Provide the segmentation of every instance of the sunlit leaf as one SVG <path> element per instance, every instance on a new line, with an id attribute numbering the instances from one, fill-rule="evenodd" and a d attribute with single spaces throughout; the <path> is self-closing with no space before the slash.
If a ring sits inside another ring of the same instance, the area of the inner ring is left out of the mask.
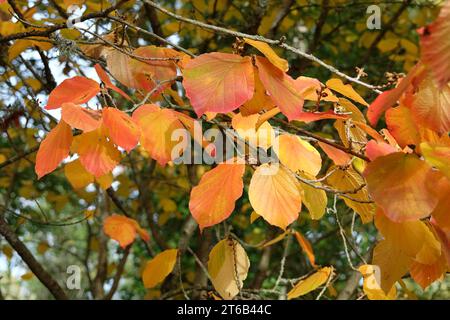
<path id="1" fill-rule="evenodd" d="M 429 215 L 436 206 L 438 199 L 435 188 L 436 176 L 429 165 L 414 155 L 397 152 L 385 156 L 379 157 L 367 165 L 364 175 L 367 181 L 369 193 L 375 202 L 382 207 L 386 215 L 391 219 L 398 222 L 423 218 Z"/>
<path id="2" fill-rule="evenodd" d="M 187 95 L 197 115 L 200 116 L 208 111 L 225 113 L 232 111 L 240 106 L 252 98 L 255 86 L 252 63 L 250 57 L 242 57 L 234 54 L 220 53 L 215 52 L 201 55 L 198 57 L 189 61 L 183 71 L 183 84 Z"/>
<path id="3" fill-rule="evenodd" d="M 72 135 L 72 131 L 69 125 L 67 125 L 64 121 L 60 121 L 49 133 L 41 143 L 38 150 L 36 158 L 35 171 L 38 176 L 38 179 L 56 169 L 60 162 L 69 156 L 70 147 L 73 139 Z"/>
<path id="4" fill-rule="evenodd" d="M 328 279 L 332 276 L 333 272 L 333 267 L 325 267 L 320 269 L 316 272 L 305 279 L 301 280 L 288 292 L 287 297 L 290 300 L 304 295 L 318 288 L 327 282 Z"/>
<path id="5" fill-rule="evenodd" d="M 249 187 L 249 199 L 253 209 L 269 223 L 284 229 L 291 223 L 296 220 L 301 208 L 301 195 L 298 187 L 298 183 L 293 175 L 281 166 L 275 165 L 263 164 L 257 168 L 252 177 Z"/>
<path id="6" fill-rule="evenodd" d="M 213 286 L 223 299 L 229 300 L 234 298 L 240 291 L 243 285 L 243 281 L 247 278 L 247 274 L 250 266 L 250 262 L 244 249 L 235 239 L 225 239 L 222 240 L 214 246 L 209 255 L 208 266 L 208 271 L 212 279 Z"/>
<path id="7" fill-rule="evenodd" d="M 165 279 L 172 271 L 175 265 L 177 257 L 178 249 L 168 249 L 158 254 L 152 259 L 147 262 L 145 266 L 144 270 L 142 274 L 143 283 L 145 288 L 153 288 Z"/>
<path id="8" fill-rule="evenodd" d="M 193 188 L 190 195 L 189 208 L 193 216 L 199 225 L 201 229 L 217 224 L 229 217 L 234 209 L 236 200 L 241 197 L 243 189 L 243 183 L 242 179 L 245 169 L 245 164 L 227 163 L 223 163 L 203 175 L 198 185 Z"/>
<path id="9" fill-rule="evenodd" d="M 75 76 L 75 77 L 65 80 L 60 84 L 50 93 L 47 104 L 46 108 L 47 110 L 60 108 L 63 103 L 67 103 L 82 104 L 87 102 L 98 94 L 100 90 L 100 87 L 98 83 L 91 79 L 79 76 Z"/>
<path id="10" fill-rule="evenodd" d="M 128 152 L 134 148 L 137 144 L 139 140 L 140 136 L 140 131 L 138 126 L 136 122 L 129 116 L 124 112 L 115 108 L 107 107 L 103 109 L 103 123 L 106 128 L 108 128 L 108 135 L 112 140 L 115 144 L 123 148 Z"/>
<path id="11" fill-rule="evenodd" d="M 73 103 L 63 103 L 62 106 L 61 116 L 64 121 L 72 127 L 87 132 L 92 131 L 98 128 L 101 124 L 101 114 L 99 111 L 88 109 Z"/>

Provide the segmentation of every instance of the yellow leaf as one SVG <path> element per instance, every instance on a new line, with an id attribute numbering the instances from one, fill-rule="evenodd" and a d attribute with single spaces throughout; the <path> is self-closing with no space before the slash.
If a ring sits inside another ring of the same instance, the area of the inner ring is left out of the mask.
<path id="1" fill-rule="evenodd" d="M 318 220 L 322 218 L 326 211 L 327 203 L 327 196 L 325 191 L 321 189 L 316 188 L 312 186 L 302 182 L 300 182 L 300 188 L 302 192 L 302 200 L 304 204 L 307 208 L 312 220 Z M 319 183 L 315 183 L 315 185 L 320 186 L 320 181 Z"/>
<path id="2" fill-rule="evenodd" d="M 152 259 L 146 263 L 142 276 L 145 288 L 152 288 L 164 280 L 172 271 L 175 265 L 177 257 L 178 249 L 170 249 L 162 252 L 157 255 Z"/>
<path id="3" fill-rule="evenodd" d="M 40 242 L 37 247 L 37 250 L 39 254 L 44 254 L 49 248 L 49 244 L 46 242 Z"/>
<path id="4" fill-rule="evenodd" d="M 315 273 L 305 279 L 299 281 L 292 289 L 288 294 L 287 297 L 290 300 L 299 297 L 308 293 L 316 289 L 320 286 L 327 282 L 327 281 L 332 275 L 333 271 L 333 267 L 324 267 L 319 270 Z"/>
<path id="5" fill-rule="evenodd" d="M 349 83 L 345 85 L 340 79 L 334 78 L 335 79 L 331 79 L 326 82 L 326 86 L 331 89 L 353 100 L 368 107 L 369 105 L 352 87 Z"/>
<path id="6" fill-rule="evenodd" d="M 381 288 L 381 278 L 380 280 L 381 275 L 379 267 L 375 265 L 363 265 L 358 268 L 364 279 L 363 284 L 363 289 L 369 300 L 392 300 L 396 298 L 396 289 L 394 285 L 392 288 L 387 296 Z"/>
<path id="7" fill-rule="evenodd" d="M 35 275 L 31 272 L 26 272 L 28 273 L 23 274 L 21 277 L 22 280 L 26 281 L 31 280 L 34 276 Z"/>
<path id="8" fill-rule="evenodd" d="M 6 245 L 2 246 L 2 252 L 7 258 L 9 260 L 12 258 L 13 254 L 13 250 L 10 246 Z"/>
<path id="9" fill-rule="evenodd" d="M 276 139 L 274 145 L 274 149 L 282 164 L 289 168 L 292 171 L 296 173 L 303 172 L 313 176 L 315 176 L 320 172 L 322 162 L 320 154 L 310 143 L 297 136 L 288 134 L 281 134 Z"/>
<path id="10" fill-rule="evenodd" d="M 371 221 L 375 212 L 375 205 L 372 203 L 368 203 L 356 202 L 359 201 L 368 201 L 369 199 L 368 193 L 366 188 L 360 188 L 364 183 L 364 181 L 360 175 L 351 167 L 345 168 L 335 167 L 331 167 L 327 174 L 333 171 L 326 181 L 337 190 L 341 191 L 354 192 L 347 195 L 358 201 L 356 201 L 343 197 L 341 197 L 347 205 L 358 213 L 363 223 L 367 223 Z"/>
<path id="11" fill-rule="evenodd" d="M 262 245 L 263 248 L 266 247 L 270 246 L 276 243 L 277 243 L 285 238 L 290 232 L 291 231 L 286 231 L 284 232 L 272 239 L 266 242 Z"/>
<path id="12" fill-rule="evenodd" d="M 251 224 L 259 218 L 260 218 L 260 214 L 259 216 L 254 210 L 251 214 L 250 218 L 250 222 Z"/>
<path id="13" fill-rule="evenodd" d="M 66 164 L 64 168 L 64 172 L 66 177 L 74 189 L 79 189 L 85 187 L 94 181 L 94 176 L 85 169 L 78 158 L 75 160 Z"/>
<path id="14" fill-rule="evenodd" d="M 103 190 L 104 190 L 108 189 L 111 185 L 113 181 L 113 176 L 111 172 L 108 173 L 97 178 L 95 178 L 95 180 L 100 186 Z"/>
<path id="15" fill-rule="evenodd" d="M 248 192 L 250 203 L 257 214 L 261 215 L 266 221 L 283 229 L 285 229 L 291 223 L 296 220 L 301 209 L 301 196 L 296 178 L 289 172 L 281 166 L 273 164 L 263 164 L 256 169 L 251 179 Z"/>
<path id="16" fill-rule="evenodd" d="M 247 274 L 250 266 L 250 262 L 244 248 L 235 240 L 229 239 L 222 240 L 214 246 L 209 255 L 208 266 L 208 271 L 212 279 L 213 286 L 223 299 L 229 300 L 233 299 L 239 292 L 243 285 L 243 281 L 247 278 Z"/>
<path id="17" fill-rule="evenodd" d="M 244 41 L 258 50 L 265 55 L 268 60 L 274 65 L 281 70 L 285 72 L 287 72 L 289 68 L 289 65 L 287 60 L 280 58 L 270 46 L 266 43 L 249 39 L 244 38 Z"/>
<path id="18" fill-rule="evenodd" d="M 248 116 L 244 116 L 240 113 L 233 116 L 232 125 L 242 140 L 238 142 L 242 144 L 247 141 L 253 148 L 260 147 L 266 150 L 271 147 L 273 142 L 275 138 L 275 132 L 270 124 L 266 120 L 257 128 L 258 121 L 261 115 L 257 114 Z"/>

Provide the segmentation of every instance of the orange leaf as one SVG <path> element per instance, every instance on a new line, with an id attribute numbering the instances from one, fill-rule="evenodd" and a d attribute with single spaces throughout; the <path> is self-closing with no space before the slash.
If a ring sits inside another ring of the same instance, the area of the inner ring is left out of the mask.
<path id="1" fill-rule="evenodd" d="M 424 72 L 423 66 L 420 64 L 418 64 L 414 67 L 413 67 L 405 78 L 401 79 L 396 88 L 386 91 L 380 94 L 370 105 L 367 113 L 367 117 L 371 125 L 375 126 L 383 113 L 391 107 L 394 106 L 408 88 L 415 78 L 420 78 Z"/>
<path id="2" fill-rule="evenodd" d="M 431 77 L 427 77 L 419 86 L 419 91 L 414 95 L 411 108 L 412 114 L 416 121 L 420 124 L 435 131 L 446 134 L 450 129 L 450 84 L 443 85 L 440 89 L 437 84 Z"/>
<path id="3" fill-rule="evenodd" d="M 148 91 L 155 90 L 155 94 L 163 91 L 163 90 L 171 85 L 171 80 L 177 77 L 177 69 L 175 61 L 168 58 L 180 57 L 181 59 L 183 55 L 177 52 L 172 49 L 168 48 L 152 46 L 145 46 L 137 48 L 132 52 L 136 56 L 150 59 L 142 61 L 134 59 L 130 60 L 130 65 L 131 71 L 137 82 L 138 87 Z M 162 59 L 166 58 L 168 60 L 156 60 L 158 59 Z M 151 61 L 151 58 L 157 58 L 157 59 Z"/>
<path id="4" fill-rule="evenodd" d="M 311 245 L 309 241 L 300 233 L 296 231 L 295 230 L 294 234 L 300 246 L 307 256 L 309 261 L 312 267 L 313 266 L 315 268 L 317 267 L 315 263 L 315 256 Z"/>
<path id="5" fill-rule="evenodd" d="M 438 199 L 435 188 L 436 176 L 429 165 L 414 155 L 397 152 L 385 156 L 379 157 L 367 165 L 364 174 L 367 181 L 369 193 L 377 204 L 382 207 L 386 215 L 392 220 L 398 222 L 420 219 L 429 215 L 436 206 Z"/>
<path id="6" fill-rule="evenodd" d="M 256 169 L 251 179 L 248 192 L 250 202 L 254 210 L 268 222 L 281 228 L 284 229 L 291 223 L 296 220 L 301 209 L 301 195 L 296 178 L 289 172 L 280 166 L 276 165 L 263 164 Z"/>
<path id="7" fill-rule="evenodd" d="M 430 66 L 440 87 L 444 86 L 450 81 L 450 39 L 449 35 L 450 31 L 450 3 L 448 0 L 441 9 L 440 13 L 436 20 L 431 24 L 419 30 L 422 59 L 426 64 Z"/>
<path id="8" fill-rule="evenodd" d="M 56 169 L 60 162 L 69 156 L 70 147 L 73 139 L 71 127 L 61 120 L 49 133 L 41 143 L 38 150 L 36 158 L 35 171 L 38 176 L 38 179 Z"/>
<path id="9" fill-rule="evenodd" d="M 61 116 L 64 121 L 72 127 L 81 130 L 85 132 L 91 131 L 97 129 L 101 124 L 101 113 L 95 110 L 91 110 L 75 104 L 73 103 L 62 103 L 62 109 Z"/>
<path id="10" fill-rule="evenodd" d="M 319 145 L 326 154 L 336 165 L 340 166 L 344 166 L 348 164 L 351 160 L 351 157 L 347 153 L 328 144 L 319 141 L 318 143 Z"/>
<path id="11" fill-rule="evenodd" d="M 384 142 L 379 142 L 375 140 L 371 140 L 366 144 L 366 148 L 365 152 L 367 157 L 372 161 L 379 157 L 394 153 L 398 150 L 397 149 L 390 145 Z"/>
<path id="12" fill-rule="evenodd" d="M 201 117 L 206 111 L 226 113 L 234 110 L 252 98 L 255 86 L 252 62 L 249 57 L 243 57 L 233 54 L 213 52 L 213 53 L 203 54 L 194 59 L 190 60 L 183 71 L 183 85 L 186 91 L 186 95 L 190 100 L 193 107 L 197 115 Z"/>
<path id="13" fill-rule="evenodd" d="M 136 122 L 129 116 L 124 112 L 115 108 L 107 107 L 103 109 L 103 122 L 106 128 L 108 128 L 108 134 L 109 136 L 115 144 L 123 148 L 128 152 L 132 150 L 137 144 L 139 140 L 140 135 L 140 131 L 138 126 Z"/>
<path id="14" fill-rule="evenodd" d="M 203 175 L 198 185 L 193 188 L 190 195 L 189 208 L 193 216 L 202 230 L 206 227 L 212 226 L 221 222 L 229 217 L 233 211 L 235 206 L 235 201 L 241 197 L 243 189 L 243 182 L 242 178 L 245 170 L 245 164 L 227 163 L 223 163 Z"/>
<path id="15" fill-rule="evenodd" d="M 304 100 L 299 90 L 295 81 L 288 75 L 270 63 L 270 61 L 262 57 L 256 57 L 256 63 L 261 81 L 266 89 L 269 93 L 272 100 L 280 109 L 282 113 L 286 115 L 289 120 L 295 120 L 300 114 L 303 108 Z"/>
<path id="16" fill-rule="evenodd" d="M 145 241 L 149 241 L 149 236 L 147 232 L 141 228 L 136 220 L 120 215 L 114 214 L 104 219 L 103 229 L 106 235 L 115 240 L 118 241 L 121 247 L 124 248 L 131 244 L 135 239 L 137 232 Z"/>
<path id="17" fill-rule="evenodd" d="M 254 78 L 255 86 L 254 93 L 251 99 L 243 104 L 240 108 L 240 110 L 243 116 L 247 116 L 258 113 L 265 110 L 270 110 L 274 107 L 274 103 L 270 97 L 267 93 L 259 77 L 258 69 L 254 68 Z"/>
<path id="18" fill-rule="evenodd" d="M 54 89 L 51 92 L 45 109 L 49 110 L 58 108 L 64 103 L 70 102 L 76 104 L 82 104 L 87 102 L 99 93 L 100 87 L 98 83 L 91 79 L 79 76 L 75 76 L 75 77 L 65 80 Z"/>
<path id="19" fill-rule="evenodd" d="M 386 123 L 390 132 L 394 137 L 400 146 L 404 147 L 408 145 L 413 145 L 418 146 L 420 142 L 420 135 L 419 130 L 415 123 L 411 113 L 410 109 L 402 105 L 395 108 L 391 108 L 386 111 Z"/>
<path id="20" fill-rule="evenodd" d="M 185 128 L 180 120 L 177 113 L 169 109 L 161 109 L 155 105 L 143 105 L 136 110 L 133 114 L 132 117 L 141 129 L 141 135 L 140 142 L 143 147 L 150 155 L 154 159 L 161 165 L 163 166 L 168 162 L 172 160 L 172 153 L 180 143 L 171 139 L 173 131 L 179 129 L 185 130 Z M 186 148 L 188 141 L 183 141 L 180 150 L 181 152 Z M 175 158 L 181 154 L 174 154 Z"/>
<path id="21" fill-rule="evenodd" d="M 320 100 L 334 102 L 338 102 L 339 100 L 332 92 L 332 91 L 327 88 L 317 79 L 308 77 L 300 76 L 295 80 L 297 87 L 303 94 L 305 100 L 309 100 L 317 102 L 319 98 L 318 96 L 318 92 L 322 92 L 322 97 L 321 95 Z"/>
<path id="22" fill-rule="evenodd" d="M 95 66 L 94 67 L 101 81 L 104 83 L 105 87 L 117 92 L 125 98 L 129 100 L 131 100 L 131 98 L 123 91 L 112 83 L 108 75 L 99 64 L 95 64 Z"/>
<path id="23" fill-rule="evenodd" d="M 114 147 L 113 143 L 107 140 L 103 126 L 93 131 L 81 134 L 75 138 L 72 148 L 74 152 L 78 153 L 81 162 L 87 171 L 94 175 L 97 178 L 113 170 L 120 161 L 120 152 Z"/>

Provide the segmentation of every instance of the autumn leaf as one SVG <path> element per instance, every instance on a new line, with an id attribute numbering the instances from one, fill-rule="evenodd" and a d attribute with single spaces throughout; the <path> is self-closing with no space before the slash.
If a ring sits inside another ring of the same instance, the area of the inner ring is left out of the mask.
<path id="1" fill-rule="evenodd" d="M 103 109 L 103 123 L 106 128 L 108 128 L 108 135 L 112 140 L 115 144 L 123 148 L 128 152 L 129 152 L 136 146 L 139 141 L 140 135 L 140 131 L 138 126 L 136 122 L 129 116 L 124 112 L 115 108 L 107 107 Z"/>
<path id="2" fill-rule="evenodd" d="M 101 123 L 102 123 L 101 119 L 102 115 L 99 111 L 88 109 L 73 103 L 63 103 L 62 106 L 61 118 L 68 124 L 72 127 L 87 132 L 92 131 L 100 127 Z"/>
<path id="3" fill-rule="evenodd" d="M 231 300 L 237 295 L 242 288 L 244 280 L 247 278 L 247 274 L 250 266 L 250 261 L 243 247 L 235 239 L 226 239 L 222 240 L 214 246 L 209 255 L 208 266 L 208 271 L 211 277 L 214 288 L 224 300 Z"/>
<path id="4" fill-rule="evenodd" d="M 364 174 L 367 181 L 368 189 L 370 195 L 377 204 L 382 207 L 386 215 L 394 221 L 399 222 L 418 219 L 426 217 L 432 212 L 436 205 L 438 200 L 435 189 L 436 177 L 429 165 L 414 155 L 397 152 L 385 156 L 379 157 L 367 165 Z"/>
<path id="5" fill-rule="evenodd" d="M 384 112 L 396 104 L 397 102 L 407 90 L 416 78 L 420 78 L 423 77 L 424 71 L 423 65 L 419 63 L 411 69 L 407 76 L 401 79 L 395 88 L 381 93 L 370 105 L 368 109 L 367 116 L 369 122 L 372 126 L 376 125 L 379 119 L 383 114 Z"/>
<path id="6" fill-rule="evenodd" d="M 450 31 L 450 3 L 448 0 L 441 9 L 439 15 L 433 23 L 419 30 L 421 51 L 421 57 L 424 62 L 432 68 L 434 77 L 441 88 L 449 83 L 450 77 L 450 41 L 448 36 Z"/>
<path id="7" fill-rule="evenodd" d="M 315 177 L 321 169 L 322 161 L 320 154 L 310 143 L 297 136 L 288 134 L 281 134 L 276 139 L 274 146 L 274 150 L 283 165 L 284 165 L 294 172 L 303 172 Z"/>
<path id="8" fill-rule="evenodd" d="M 185 130 L 185 127 L 179 118 L 177 113 L 169 109 L 161 109 L 155 105 L 143 105 L 134 111 L 132 117 L 138 125 L 141 131 L 140 143 L 153 159 L 157 160 L 158 163 L 163 166 L 172 160 L 172 154 L 176 147 L 180 146 L 180 142 L 173 140 L 172 135 L 175 130 Z M 187 146 L 188 141 L 182 141 L 179 149 L 180 152 L 173 154 L 177 158 L 180 154 Z"/>
<path id="9" fill-rule="evenodd" d="M 261 81 L 259 76 L 258 69 L 254 68 L 254 82 L 255 84 L 254 89 L 254 93 L 251 99 L 246 102 L 240 107 L 240 111 L 243 116 L 247 116 L 259 113 L 260 111 L 269 110 L 275 107 L 274 103 L 270 97 L 266 92 L 266 90 L 263 85 Z"/>
<path id="10" fill-rule="evenodd" d="M 419 129 L 416 124 L 411 113 L 411 111 L 407 106 L 400 105 L 399 107 L 393 108 L 386 111 L 386 123 L 390 133 L 394 136 L 396 140 L 401 147 L 404 147 L 408 145 L 414 145 L 418 146 L 421 139 Z"/>
<path id="11" fill-rule="evenodd" d="M 252 98 L 255 86 L 252 63 L 250 57 L 242 57 L 234 54 L 220 53 L 215 52 L 201 55 L 196 58 L 189 61 L 183 71 L 183 84 L 187 95 L 197 115 L 200 116 L 207 112 L 229 112 L 234 110 Z"/>
<path id="12" fill-rule="evenodd" d="M 54 89 L 52 91 L 49 96 L 48 100 L 47 105 L 44 109 L 50 110 L 59 108 L 62 104 L 67 103 L 82 104 L 88 102 L 92 98 L 97 95 L 100 91 L 100 87 L 98 83 L 91 79 L 79 76 L 75 76 L 75 77 L 65 80 Z"/>
<path id="13" fill-rule="evenodd" d="M 113 170 L 120 161 L 120 152 L 114 147 L 113 143 L 108 140 L 103 127 L 101 127 L 93 131 L 87 132 L 75 137 L 72 147 L 73 152 L 78 153 L 81 162 L 86 170 L 96 177 L 100 177 Z"/>
<path id="14" fill-rule="evenodd" d="M 304 100 L 298 89 L 294 80 L 288 75 L 276 67 L 265 58 L 261 57 L 256 57 L 256 65 L 258 69 L 259 76 L 262 83 L 273 101 L 279 108 L 284 115 L 286 115 L 289 120 L 294 120 L 299 116 L 302 111 Z"/>
<path id="15" fill-rule="evenodd" d="M 450 84 L 443 85 L 439 90 L 436 82 L 430 77 L 425 78 L 419 86 L 418 91 L 413 98 L 411 109 L 412 114 L 417 123 L 440 133 L 447 133 L 450 129 Z"/>
<path id="16" fill-rule="evenodd" d="M 316 268 L 317 267 L 315 263 L 315 256 L 312 247 L 310 243 L 300 232 L 296 231 L 295 230 L 294 234 L 301 248 L 305 253 L 312 267 Z"/>
<path id="17" fill-rule="evenodd" d="M 351 160 L 351 157 L 347 153 L 328 144 L 320 141 L 318 143 L 321 148 L 325 153 L 335 164 L 336 165 L 340 166 L 344 166 L 348 164 Z"/>
<path id="18" fill-rule="evenodd" d="M 327 173 L 327 182 L 338 191 L 343 192 L 351 198 L 349 198 L 342 196 L 339 197 L 345 201 L 346 205 L 356 211 L 361 218 L 363 223 L 367 223 L 371 221 L 375 212 L 375 207 L 373 203 L 370 203 L 370 199 L 366 188 L 364 188 L 364 180 L 352 167 L 330 167 Z"/>
<path id="19" fill-rule="evenodd" d="M 450 180 L 450 142 L 445 143 L 441 142 L 435 143 L 428 142 L 424 142 L 420 144 L 420 148 L 421 152 L 425 159 L 427 163 L 434 167 L 438 169 Z"/>
<path id="20" fill-rule="evenodd" d="M 98 76 L 99 76 L 100 80 L 104 83 L 105 87 L 114 91 L 118 93 L 128 100 L 132 99 L 122 90 L 113 84 L 107 73 L 103 69 L 99 64 L 95 64 L 94 67 Z"/>
<path id="21" fill-rule="evenodd" d="M 287 296 L 288 300 L 290 300 L 304 295 L 316 289 L 327 282 L 330 277 L 333 276 L 333 267 L 325 267 L 318 270 L 318 271 L 304 279 L 299 281 L 288 293 Z"/>
<path id="22" fill-rule="evenodd" d="M 350 84 L 345 84 L 339 79 L 335 78 L 327 81 L 326 84 L 327 87 L 341 94 L 350 99 L 368 107 L 369 105 L 352 87 Z"/>
<path id="23" fill-rule="evenodd" d="M 244 41 L 258 50 L 265 55 L 268 60 L 275 66 L 281 70 L 281 71 L 286 72 L 288 71 L 289 67 L 288 61 L 279 57 L 275 52 L 267 43 L 250 39 L 244 38 Z"/>
<path id="24" fill-rule="evenodd" d="M 380 157 L 393 153 L 397 152 L 397 149 L 390 145 L 390 144 L 383 142 L 379 142 L 375 140 L 370 140 L 366 145 L 366 150 L 365 152 L 367 157 L 372 161 L 379 157 Z"/>
<path id="25" fill-rule="evenodd" d="M 145 241 L 149 241 L 149 236 L 147 232 L 139 226 L 136 220 L 120 215 L 114 214 L 104 219 L 103 225 L 103 229 L 106 235 L 119 242 L 119 245 L 124 249 L 134 241 L 137 234 Z"/>
<path id="26" fill-rule="evenodd" d="M 83 188 L 90 184 L 94 182 L 94 176 L 85 169 L 81 163 L 79 159 L 78 159 L 66 164 L 64 167 L 64 172 L 66 177 L 70 183 L 74 187 L 72 188 L 78 189 Z"/>
<path id="27" fill-rule="evenodd" d="M 138 88 L 141 88 L 149 92 L 151 91 L 155 91 L 155 95 L 167 88 L 168 88 L 175 79 L 177 75 L 177 67 L 174 58 L 177 57 L 182 58 L 182 54 L 169 48 L 153 46 L 146 46 L 138 48 L 133 51 L 133 55 L 141 57 L 144 60 L 131 59 L 129 66 L 133 75 L 137 82 Z M 152 58 L 156 58 L 153 61 Z"/>
<path id="28" fill-rule="evenodd" d="M 158 254 L 152 259 L 147 262 L 144 268 L 142 275 L 143 282 L 145 288 L 153 288 L 164 280 L 172 271 L 175 265 L 177 257 L 178 249 L 168 249 Z"/>
<path id="29" fill-rule="evenodd" d="M 374 247 L 372 264 L 379 266 L 381 272 L 380 281 L 381 288 L 385 294 L 389 293 L 396 282 L 400 280 L 408 272 L 412 259 L 399 248 L 394 246 L 387 240 L 382 240 Z"/>
<path id="30" fill-rule="evenodd" d="M 266 150 L 271 147 L 273 142 L 275 139 L 275 132 L 270 124 L 266 120 L 257 128 L 259 121 L 260 115 L 256 114 L 248 116 L 244 116 L 240 113 L 237 114 L 232 117 L 232 126 L 243 141 L 249 143 L 253 148 L 260 147 Z"/>
<path id="31" fill-rule="evenodd" d="M 374 265 L 369 265 L 365 264 L 360 266 L 358 270 L 362 275 L 364 280 L 363 281 L 363 291 L 367 296 L 369 300 L 395 300 L 397 293 L 394 285 L 387 295 L 381 288 L 381 279 L 379 279 L 381 273 L 378 266 Z"/>
<path id="32" fill-rule="evenodd" d="M 73 138 L 71 127 L 61 120 L 49 133 L 41 143 L 38 150 L 36 158 L 35 171 L 38 176 L 38 179 L 51 172 L 57 168 L 61 161 L 68 157 Z"/>
<path id="33" fill-rule="evenodd" d="M 243 189 L 243 183 L 242 179 L 245 169 L 245 164 L 231 163 L 222 163 L 217 166 L 203 175 L 198 185 L 193 188 L 190 195 L 189 208 L 193 216 L 202 230 L 206 227 L 212 226 L 221 222 L 229 217 L 233 211 L 235 206 L 235 201 L 241 197 Z"/>
<path id="34" fill-rule="evenodd" d="M 251 179 L 249 187 L 249 199 L 253 209 L 269 223 L 284 229 L 291 223 L 296 220 L 301 208 L 301 195 L 298 187 L 298 183 L 293 175 L 281 166 L 272 164 L 263 164 L 256 169 Z"/>
<path id="35" fill-rule="evenodd" d="M 322 218 L 326 211 L 327 203 L 327 197 L 326 192 L 322 189 L 320 189 L 321 185 L 321 182 L 311 183 L 314 185 L 305 184 L 307 183 L 300 182 L 300 187 L 301 191 L 302 201 L 308 210 L 312 220 L 318 220 Z M 310 181 L 314 177 L 307 176 Z"/>

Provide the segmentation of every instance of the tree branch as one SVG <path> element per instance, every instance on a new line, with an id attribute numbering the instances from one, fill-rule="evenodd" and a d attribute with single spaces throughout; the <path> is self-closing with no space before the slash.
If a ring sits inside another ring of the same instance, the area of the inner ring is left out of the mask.
<path id="1" fill-rule="evenodd" d="M 50 292 L 56 300 L 67 300 L 68 298 L 66 294 L 60 285 L 53 278 L 50 273 L 48 273 L 36 259 L 33 255 L 25 245 L 18 237 L 15 233 L 6 222 L 3 217 L 0 217 L 0 233 L 8 242 L 11 246 L 19 255 L 22 259 L 27 265 L 33 273 L 40 281 Z"/>

